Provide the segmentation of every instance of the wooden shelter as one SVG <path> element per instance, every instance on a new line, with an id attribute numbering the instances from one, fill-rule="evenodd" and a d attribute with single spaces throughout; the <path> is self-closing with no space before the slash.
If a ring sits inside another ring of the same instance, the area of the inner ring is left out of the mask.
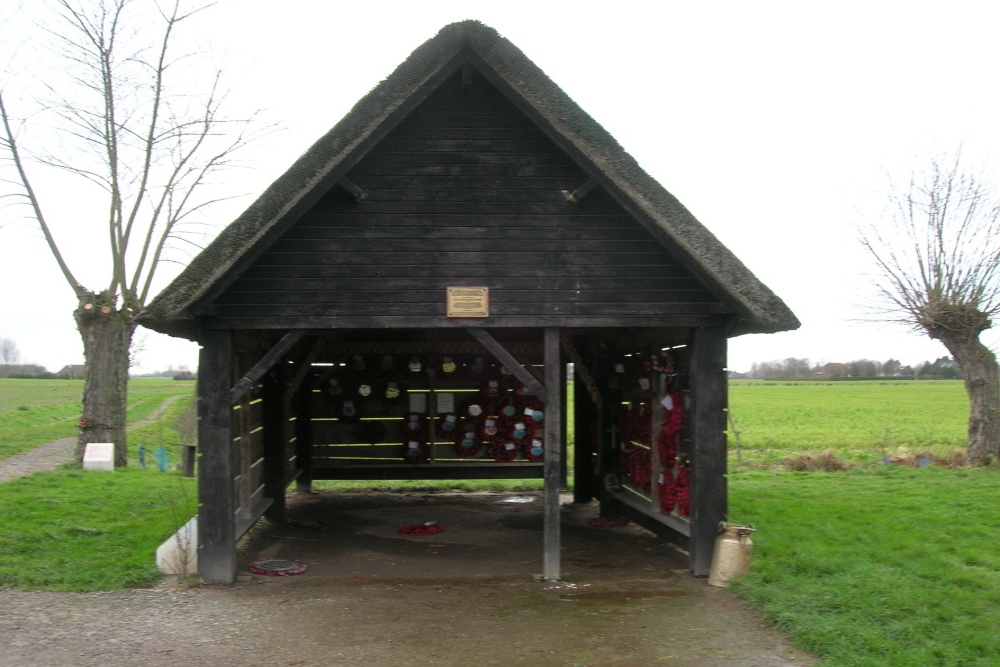
<path id="1" fill-rule="evenodd" d="M 260 516 L 281 520 L 286 487 L 294 481 L 306 488 L 316 479 L 545 478 L 544 576 L 559 578 L 559 488 L 565 479 L 565 425 L 574 425 L 573 489 L 578 502 L 600 497 L 604 516 L 625 516 L 689 549 L 693 572 L 707 574 L 719 521 L 726 518 L 726 343 L 729 336 L 794 329 L 799 323 L 786 306 L 514 45 L 477 21 L 451 24 L 419 48 L 312 147 L 185 269 L 138 317 L 143 326 L 199 342 L 199 571 L 204 580 L 225 584 L 235 577 L 235 543 Z M 575 400 L 567 411 L 565 371 L 573 363 Z"/>

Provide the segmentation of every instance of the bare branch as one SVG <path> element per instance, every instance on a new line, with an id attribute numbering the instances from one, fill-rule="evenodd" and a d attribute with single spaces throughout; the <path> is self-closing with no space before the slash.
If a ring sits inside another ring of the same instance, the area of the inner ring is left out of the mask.
<path id="1" fill-rule="evenodd" d="M 84 289 L 75 278 L 67 265 L 45 218 L 40 204 L 26 172 L 12 128 L 10 118 L 3 100 L 2 92 L 0 92 L 0 119 L 3 125 L 4 136 L 0 138 L 0 143 L 6 150 L 14 164 L 20 179 L 19 184 L 24 189 L 24 193 L 30 203 L 34 216 L 57 263 L 65 279 L 78 297 L 85 293 Z"/>

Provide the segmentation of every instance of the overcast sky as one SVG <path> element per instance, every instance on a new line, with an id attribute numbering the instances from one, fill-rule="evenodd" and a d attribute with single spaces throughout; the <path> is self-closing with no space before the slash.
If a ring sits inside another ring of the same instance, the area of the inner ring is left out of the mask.
<path id="1" fill-rule="evenodd" d="M 243 156 L 251 169 L 231 173 L 230 192 L 249 195 L 212 213 L 217 227 L 230 220 L 411 52 L 447 23 L 470 18 L 481 20 L 512 41 L 607 130 L 798 315 L 804 326 L 796 332 L 739 337 L 730 342 L 730 368 L 743 371 L 755 362 L 801 356 L 817 362 L 867 358 L 915 363 L 947 354 L 941 345 L 900 328 L 860 322 L 871 295 L 865 278 L 868 262 L 853 237 L 851 221 L 878 215 L 887 172 L 905 180 L 916 161 L 961 146 L 970 163 L 1000 160 L 1000 90 L 997 85 L 999 5 L 985 2 L 638 2 L 623 0 L 610 3 L 492 1 L 339 3 L 326 0 L 222 0 L 188 27 L 183 39 L 211 51 L 225 70 L 233 114 L 256 108 L 286 128 L 258 143 Z M 54 369 L 84 360 L 72 319 L 73 297 L 30 221 L 17 221 L 6 208 L 0 233 L 0 338 L 14 338 L 25 360 Z M 67 183 L 51 181 L 53 224 L 67 245 L 70 264 L 89 288 L 100 289 L 107 281 L 101 211 L 82 206 Z M 0 83 L 7 91 L 22 87 L 38 58 L 29 18 L 38 16 L 35 2 L 8 0 L 0 14 L 0 52 L 8 63 Z M 196 364 L 197 346 L 140 329 L 139 372 Z M 168 265 L 159 276 L 161 289 L 179 268 Z M 995 348 L 1000 336 L 990 331 L 984 340 Z"/>

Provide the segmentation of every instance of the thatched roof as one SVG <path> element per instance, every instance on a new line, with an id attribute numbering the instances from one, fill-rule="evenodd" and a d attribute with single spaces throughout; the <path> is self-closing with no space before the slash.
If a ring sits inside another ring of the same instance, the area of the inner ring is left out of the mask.
<path id="1" fill-rule="evenodd" d="M 489 68 L 543 120 L 592 164 L 587 167 L 597 173 L 633 203 L 633 208 L 649 218 L 740 307 L 740 317 L 730 334 L 785 331 L 799 327 L 799 321 L 781 300 L 764 285 L 675 198 L 641 168 L 616 140 L 584 111 L 515 46 L 491 28 L 475 21 L 464 21 L 447 26 L 422 45 L 388 77 L 363 98 L 209 245 L 138 317 L 143 326 L 174 335 L 194 338 L 193 317 L 189 309 L 275 228 L 301 212 L 304 206 L 315 200 L 317 190 L 325 190 L 359 157 L 358 153 L 397 111 L 415 96 L 428 81 L 465 52 Z"/>

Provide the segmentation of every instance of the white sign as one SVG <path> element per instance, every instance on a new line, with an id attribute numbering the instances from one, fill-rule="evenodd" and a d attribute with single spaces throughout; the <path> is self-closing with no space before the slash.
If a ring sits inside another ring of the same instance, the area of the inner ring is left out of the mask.
<path id="1" fill-rule="evenodd" d="M 83 458 L 83 470 L 108 471 L 114 472 L 114 443 L 87 443 Z"/>

